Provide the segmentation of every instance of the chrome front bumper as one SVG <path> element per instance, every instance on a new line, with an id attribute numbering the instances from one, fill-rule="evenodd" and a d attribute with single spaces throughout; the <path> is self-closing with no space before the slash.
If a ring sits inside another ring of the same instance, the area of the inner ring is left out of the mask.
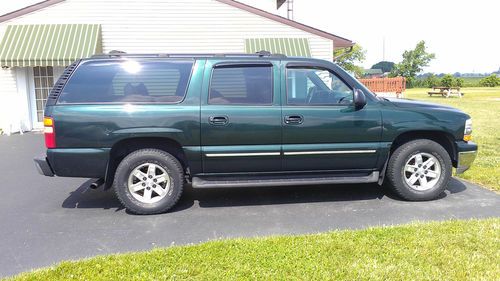
<path id="1" fill-rule="evenodd" d="M 458 161 L 456 171 L 457 174 L 460 174 L 464 172 L 469 169 L 475 159 L 477 155 L 477 150 L 473 150 L 471 151 L 467 151 L 459 152 L 458 155 Z"/>

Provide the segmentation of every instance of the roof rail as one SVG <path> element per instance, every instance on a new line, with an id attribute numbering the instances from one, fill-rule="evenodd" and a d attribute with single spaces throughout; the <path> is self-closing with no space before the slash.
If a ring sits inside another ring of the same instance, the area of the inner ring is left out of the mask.
<path id="1" fill-rule="evenodd" d="M 272 54 L 271 52 L 264 50 L 259 51 L 255 53 L 190 53 L 177 53 L 172 54 L 158 53 L 152 54 L 128 53 L 118 50 L 113 50 L 106 54 L 97 54 L 92 56 L 92 58 L 101 58 L 124 57 L 170 57 L 174 58 L 191 57 L 266 57 L 281 58 L 285 58 L 288 56 L 281 54 Z"/>

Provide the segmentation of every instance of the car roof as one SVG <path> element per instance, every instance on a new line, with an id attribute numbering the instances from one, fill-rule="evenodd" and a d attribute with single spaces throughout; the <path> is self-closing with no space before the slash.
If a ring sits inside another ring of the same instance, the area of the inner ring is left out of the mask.
<path id="1" fill-rule="evenodd" d="M 158 53 L 149 54 L 145 53 L 138 53 L 134 54 L 117 51 L 113 51 L 107 54 L 98 54 L 83 60 L 87 61 L 89 60 L 114 59 L 137 58 L 163 58 L 186 59 L 212 59 L 223 60 L 248 59 L 267 60 L 265 61 L 274 60 L 301 61 L 325 61 L 323 60 L 306 57 L 291 57 L 281 54 L 275 54 L 265 51 L 261 51 L 253 54 L 243 53 L 195 53 L 191 54 L 175 53 L 174 54 Z"/>

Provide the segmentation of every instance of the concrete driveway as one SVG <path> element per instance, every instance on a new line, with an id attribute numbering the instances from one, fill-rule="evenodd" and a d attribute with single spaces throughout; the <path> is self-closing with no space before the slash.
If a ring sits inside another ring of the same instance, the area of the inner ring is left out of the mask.
<path id="1" fill-rule="evenodd" d="M 404 202 L 375 185 L 367 185 L 226 189 L 196 190 L 188 188 L 176 208 L 170 213 L 152 216 L 137 216 L 129 214 L 123 209 L 111 191 L 88 190 L 89 179 L 51 178 L 38 175 L 32 161 L 33 156 L 44 153 L 43 134 L 30 133 L 24 135 L 0 136 L 0 254 L 0 276 L 7 276 L 31 269 L 51 265 L 64 259 L 77 259 L 96 255 L 149 249 L 153 247 L 200 242 L 215 239 L 232 237 L 312 233 L 331 230 L 406 223 L 417 220 L 436 220 L 495 217 L 500 216 L 500 196 L 475 185 L 453 179 L 442 199 L 430 202 Z"/>

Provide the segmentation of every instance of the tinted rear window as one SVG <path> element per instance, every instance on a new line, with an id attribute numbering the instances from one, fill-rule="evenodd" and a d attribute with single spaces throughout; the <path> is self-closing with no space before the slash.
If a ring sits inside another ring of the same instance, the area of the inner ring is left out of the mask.
<path id="1" fill-rule="evenodd" d="M 267 105 L 271 104 L 273 99 L 272 66 L 233 66 L 229 67 L 213 68 L 213 70 L 210 88 L 209 99 L 209 104 L 231 104 L 254 105 Z"/>
<path id="2" fill-rule="evenodd" d="M 58 100 L 58 103 L 100 103 L 104 102 L 117 103 L 132 103 L 136 102 L 155 103 L 176 103 L 182 101 L 185 95 L 191 72 L 193 61 L 174 62 L 170 61 L 151 61 L 125 60 L 123 61 L 98 61 L 88 62 L 80 65 L 65 86 Z"/>

